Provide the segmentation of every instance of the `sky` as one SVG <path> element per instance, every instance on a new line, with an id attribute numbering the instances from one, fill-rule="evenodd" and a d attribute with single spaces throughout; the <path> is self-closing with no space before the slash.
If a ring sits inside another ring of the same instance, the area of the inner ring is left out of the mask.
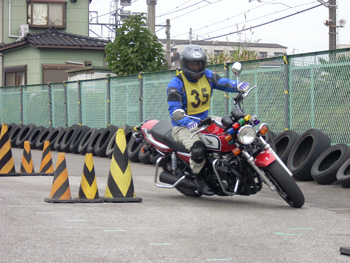
<path id="1" fill-rule="evenodd" d="M 252 43 L 271 43 L 286 46 L 288 55 L 327 50 L 329 46 L 329 40 L 328 27 L 324 25 L 324 21 L 329 19 L 329 9 L 315 0 L 188 0 L 158 0 L 156 6 L 156 35 L 162 39 L 166 38 L 165 29 L 166 19 L 170 19 L 171 28 L 170 33 L 171 39 L 188 40 L 192 28 L 192 40 L 227 41 L 235 42 L 240 41 Z M 350 45 L 350 0 L 337 0 L 337 26 L 340 19 L 345 19 L 347 23 L 344 27 L 337 28 L 337 44 Z M 108 15 L 114 6 L 114 0 L 92 0 L 89 11 L 97 11 L 99 23 L 109 23 L 110 16 Z M 122 9 L 134 12 L 147 12 L 147 0 L 132 0 L 131 6 L 126 6 Z M 107 37 L 107 32 L 105 28 L 102 36 Z M 94 32 L 102 32 L 94 26 Z M 243 29 L 248 29 L 241 33 L 236 32 Z M 94 18 L 91 22 L 97 22 Z M 122 7 L 119 2 L 118 7 Z"/>

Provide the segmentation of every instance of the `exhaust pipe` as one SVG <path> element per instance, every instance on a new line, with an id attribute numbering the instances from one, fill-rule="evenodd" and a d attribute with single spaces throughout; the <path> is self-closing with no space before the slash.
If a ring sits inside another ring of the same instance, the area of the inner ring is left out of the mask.
<path id="1" fill-rule="evenodd" d="M 160 182 L 172 185 L 176 183 L 179 179 L 178 177 L 170 173 L 164 171 L 160 173 L 159 178 Z M 193 190 L 197 190 L 197 188 L 195 184 L 192 180 L 185 178 L 179 182 L 176 186 L 177 188 L 177 186 L 188 189 Z"/>

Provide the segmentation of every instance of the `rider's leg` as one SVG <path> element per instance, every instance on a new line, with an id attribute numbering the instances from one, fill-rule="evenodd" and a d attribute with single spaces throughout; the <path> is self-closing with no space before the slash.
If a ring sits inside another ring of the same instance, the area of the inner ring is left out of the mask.
<path id="1" fill-rule="evenodd" d="M 214 193 L 210 187 L 208 186 L 203 177 L 204 170 L 203 168 L 205 164 L 206 148 L 204 144 L 201 140 L 199 135 L 195 134 L 191 139 L 192 134 L 187 128 L 181 127 L 173 127 L 173 131 L 172 134 L 175 140 L 184 145 L 186 149 L 190 151 L 191 155 L 190 162 L 190 166 L 195 177 L 197 186 L 198 186 L 203 194 L 208 195 L 213 195 Z"/>

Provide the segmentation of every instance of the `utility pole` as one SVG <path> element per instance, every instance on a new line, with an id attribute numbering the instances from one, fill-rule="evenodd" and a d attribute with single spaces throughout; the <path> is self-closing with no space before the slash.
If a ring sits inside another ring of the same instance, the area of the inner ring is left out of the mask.
<path id="1" fill-rule="evenodd" d="M 192 44 L 192 28 L 190 28 L 189 35 L 189 44 Z"/>
<path id="2" fill-rule="evenodd" d="M 115 13 L 114 11 L 115 17 L 115 38 L 117 37 L 118 21 L 119 20 L 118 13 L 118 1 L 120 0 L 115 0 Z"/>
<path id="3" fill-rule="evenodd" d="M 148 28 L 152 34 L 155 34 L 155 7 L 157 3 L 157 0 L 145 0 L 147 1 L 148 11 L 148 17 L 147 22 Z"/>
<path id="4" fill-rule="evenodd" d="M 336 49 L 337 41 L 337 24 L 336 26 L 337 20 L 337 0 L 329 0 L 328 5 L 329 3 L 329 50 L 333 50 Z"/>
<path id="5" fill-rule="evenodd" d="M 170 19 L 166 19 L 166 57 L 169 70 L 171 67 L 171 55 L 170 40 L 171 42 L 170 37 Z"/>

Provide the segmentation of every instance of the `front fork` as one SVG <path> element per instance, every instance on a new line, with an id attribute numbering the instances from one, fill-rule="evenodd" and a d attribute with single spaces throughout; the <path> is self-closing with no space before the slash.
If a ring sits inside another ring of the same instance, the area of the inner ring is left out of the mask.
<path id="1" fill-rule="evenodd" d="M 260 167 L 265 167 L 272 163 L 272 162 L 276 161 L 287 171 L 290 176 L 292 176 L 292 174 L 290 171 L 279 157 L 271 147 L 270 144 L 267 143 L 261 135 L 259 138 L 262 144 L 264 145 L 265 153 L 261 153 L 257 155 L 255 159 L 246 151 L 242 151 L 243 154 L 246 158 L 248 162 L 259 175 L 272 191 L 276 191 L 276 188 L 269 178 L 267 177 L 265 173 Z M 272 154 L 274 156 L 269 156 Z M 260 154 L 260 159 L 259 157 Z M 267 157 L 265 158 L 262 157 Z"/>
<path id="2" fill-rule="evenodd" d="M 242 151 L 242 152 L 247 159 L 247 160 L 258 174 L 260 175 L 262 179 L 269 187 L 272 191 L 276 191 L 276 188 L 269 178 L 267 177 L 265 173 L 260 167 L 265 167 L 272 163 L 272 162 L 277 161 L 288 173 L 291 177 L 293 176 L 289 169 L 288 168 L 279 157 L 272 148 L 264 139 L 261 135 L 259 138 L 261 142 L 264 146 L 264 148 L 268 153 L 273 155 L 273 156 L 269 158 L 271 159 L 266 161 L 260 162 L 259 157 L 259 153 L 258 155 L 255 159 L 247 152 L 246 151 Z"/>

